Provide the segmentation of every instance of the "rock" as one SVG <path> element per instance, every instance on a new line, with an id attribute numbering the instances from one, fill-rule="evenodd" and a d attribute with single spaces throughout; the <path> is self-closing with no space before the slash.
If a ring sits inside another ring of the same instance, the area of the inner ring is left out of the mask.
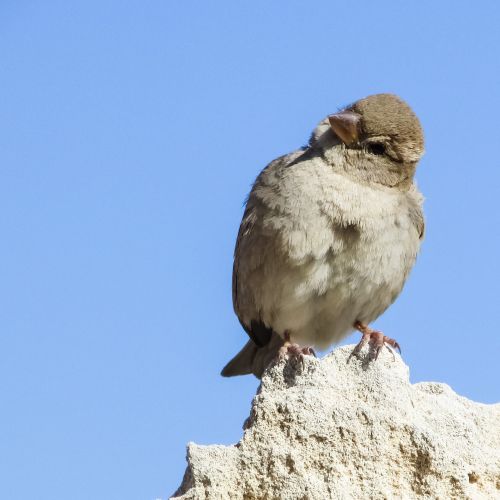
<path id="1" fill-rule="evenodd" d="M 500 498 L 500 404 L 488 405 L 470 401 L 458 395 L 447 385 L 433 382 L 410 384 L 408 368 L 398 356 L 384 350 L 375 363 L 368 363 L 366 349 L 347 363 L 353 345 L 337 349 L 322 360 L 306 357 L 303 364 L 295 360 L 281 360 L 266 370 L 244 427 L 244 436 L 235 446 L 200 446 L 190 442 L 187 454 L 188 466 L 182 483 L 173 499 L 287 499 L 322 500 L 329 499 L 456 498 L 485 499 Z"/>

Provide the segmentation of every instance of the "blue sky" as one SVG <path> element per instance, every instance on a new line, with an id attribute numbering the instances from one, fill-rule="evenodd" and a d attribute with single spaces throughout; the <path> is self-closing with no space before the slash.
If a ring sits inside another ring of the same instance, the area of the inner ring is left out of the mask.
<path id="1" fill-rule="evenodd" d="M 355 99 L 377 92 L 397 92 L 412 105 L 424 125 L 427 152 L 416 175 L 426 197 L 427 235 L 420 258 L 402 295 L 375 325 L 400 341 L 413 381 L 431 380 L 445 382 L 462 395 L 487 404 L 499 401 L 499 298 L 500 98 L 498 2 L 359 2 L 302 2 L 84 1 L 3 1 L 0 6 L 0 275 L 0 499 L 145 500 L 168 497 L 180 483 L 185 467 L 185 444 L 191 440 L 204 444 L 237 442 L 258 382 L 253 378 L 221 379 L 218 371 L 246 340 L 231 307 L 232 253 L 244 199 L 255 176 L 271 159 L 304 145 L 317 121 Z"/>

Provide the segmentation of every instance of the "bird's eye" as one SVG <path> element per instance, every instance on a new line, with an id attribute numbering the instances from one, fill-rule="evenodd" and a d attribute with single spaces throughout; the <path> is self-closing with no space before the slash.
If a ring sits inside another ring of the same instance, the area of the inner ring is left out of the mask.
<path id="1" fill-rule="evenodd" d="M 386 151 L 385 146 L 383 143 L 378 142 L 375 142 L 367 144 L 367 148 L 369 152 L 375 155 L 384 155 Z"/>

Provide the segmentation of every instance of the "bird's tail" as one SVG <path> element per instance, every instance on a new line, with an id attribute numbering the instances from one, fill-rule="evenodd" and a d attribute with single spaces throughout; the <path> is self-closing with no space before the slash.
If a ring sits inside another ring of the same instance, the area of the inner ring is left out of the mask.
<path id="1" fill-rule="evenodd" d="M 273 332 L 272 336 L 269 343 L 263 347 L 259 347 L 250 339 L 232 360 L 230 360 L 221 372 L 222 376 L 227 377 L 250 374 L 253 374 L 260 379 L 265 369 L 276 356 L 280 348 L 283 344 L 283 339 Z"/>
<path id="2" fill-rule="evenodd" d="M 227 377 L 250 374 L 253 373 L 253 366 L 255 357 L 259 348 L 251 339 L 245 345 L 226 365 L 221 372 L 221 376 Z"/>

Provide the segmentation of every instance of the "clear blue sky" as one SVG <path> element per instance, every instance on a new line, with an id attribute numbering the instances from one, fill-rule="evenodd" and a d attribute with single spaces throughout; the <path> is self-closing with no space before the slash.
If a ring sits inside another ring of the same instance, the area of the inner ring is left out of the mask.
<path id="1" fill-rule="evenodd" d="M 0 396 L 0 498 L 8 500 L 151 500 L 168 497 L 182 480 L 186 442 L 225 443 L 237 442 L 257 384 L 256 378 L 221 379 L 218 371 L 246 340 L 231 307 L 232 252 L 245 197 L 256 174 L 273 158 L 303 145 L 318 120 L 361 96 L 379 92 L 397 92 L 412 105 L 424 124 L 427 153 L 419 167 L 418 181 L 426 197 L 427 235 L 421 256 L 401 297 L 376 325 L 400 341 L 413 381 L 431 380 L 445 382 L 462 395 L 488 404 L 500 400 L 499 337 L 500 62 L 500 4 L 494 1 L 392 2 L 271 2 L 117 1 L 2 1 L 0 7 Z"/>

